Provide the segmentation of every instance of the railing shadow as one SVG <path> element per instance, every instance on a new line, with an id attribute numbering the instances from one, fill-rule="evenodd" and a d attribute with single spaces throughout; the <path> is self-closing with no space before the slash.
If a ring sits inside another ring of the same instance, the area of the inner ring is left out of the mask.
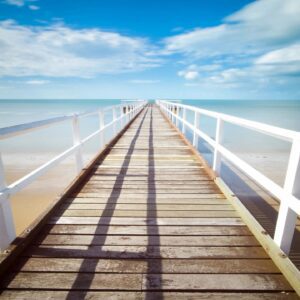
<path id="1" fill-rule="evenodd" d="M 248 184 L 244 177 L 239 175 L 236 168 L 229 163 L 222 161 L 221 166 L 221 177 L 225 182 L 264 229 L 272 238 L 274 235 L 278 215 L 278 211 L 264 198 L 270 197 L 276 201 L 274 197 L 266 192 L 264 193 L 264 189 L 259 187 L 252 179 L 251 181 L 258 190 L 262 191 L 262 194 L 257 192 L 252 186 Z M 296 226 L 289 256 L 289 257 L 298 269 L 300 269 L 300 230 Z M 212 165 L 213 157 L 213 153 L 210 147 L 201 139 L 199 139 L 197 149 L 202 156 L 211 168 Z M 298 225 L 300 222 L 298 217 Z"/>
<path id="2" fill-rule="evenodd" d="M 222 162 L 221 168 L 221 172 L 223 179 L 240 200 L 243 204 L 250 212 L 271 237 L 273 237 L 275 231 L 278 214 L 278 212 L 271 204 L 266 201 L 266 199 L 245 182 L 245 180 L 238 175 L 233 168 L 226 164 Z M 299 259 L 300 249 L 300 232 L 296 227 L 295 230 L 293 240 L 289 257 L 297 267 L 300 270 L 300 263 Z"/>
<path id="3" fill-rule="evenodd" d="M 153 122 L 152 105 L 151 107 L 150 117 L 149 132 L 149 141 L 148 164 L 148 186 L 147 209 L 147 228 L 148 238 L 147 253 L 151 253 L 158 249 L 157 253 L 160 256 L 160 241 L 159 228 L 157 222 L 157 212 L 156 195 L 157 193 L 155 179 L 155 159 L 154 154 L 153 131 Z M 159 300 L 163 300 L 162 285 L 162 262 L 160 258 L 147 260 L 146 291 L 147 289 L 145 299 L 147 300 L 154 299 L 151 295 L 151 289 L 155 288 L 158 290 L 155 295 L 155 299 Z M 150 225 L 153 225 L 153 232 L 150 231 Z M 152 275 L 154 270 L 156 275 Z M 149 223 L 151 219 L 153 223 Z"/>
<path id="4" fill-rule="evenodd" d="M 147 112 L 145 112 L 141 122 L 130 144 L 122 165 L 118 174 L 110 195 L 103 210 L 102 214 L 97 225 L 100 226 L 103 224 L 103 218 L 106 218 L 105 223 L 109 225 L 115 209 L 122 190 L 120 186 L 122 187 L 130 162 L 134 149 L 137 140 L 146 117 Z M 84 259 L 82 263 L 78 274 L 74 282 L 66 299 L 68 300 L 72 300 L 73 298 L 72 290 L 76 289 L 76 287 L 80 285 L 84 290 L 80 295 L 80 299 L 85 299 L 87 293 L 91 285 L 94 278 L 95 272 L 97 265 L 97 261 L 96 259 L 92 265 L 89 259 Z M 105 244 L 106 239 L 109 228 L 107 225 L 103 230 L 101 234 L 101 238 L 99 241 L 97 235 L 95 235 L 91 242 L 91 247 L 97 238 L 97 244 L 101 245 L 100 251 L 102 251 L 102 248 Z M 84 286 L 82 286 L 82 273 L 88 268 L 90 273 L 84 273 Z"/>

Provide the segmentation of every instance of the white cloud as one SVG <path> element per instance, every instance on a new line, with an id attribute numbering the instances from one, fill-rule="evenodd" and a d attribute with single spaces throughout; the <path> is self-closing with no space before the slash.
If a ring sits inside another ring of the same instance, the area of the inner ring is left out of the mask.
<path id="1" fill-rule="evenodd" d="M 217 64 L 205 65 L 199 65 L 193 64 L 191 65 L 190 65 L 185 69 L 178 72 L 177 75 L 186 79 L 187 80 L 195 80 L 199 78 L 202 73 L 205 73 L 219 70 L 221 67 L 221 66 Z"/>
<path id="2" fill-rule="evenodd" d="M 186 33 L 173 36 L 165 39 L 166 49 L 170 53 L 179 52 L 192 55 L 196 58 L 207 57 L 214 57 L 228 55 L 236 55 L 245 56 L 260 54 L 265 51 L 273 49 L 292 42 L 296 39 L 299 39 L 300 31 L 300 4 L 299 0 L 261 0 L 250 4 L 241 10 L 225 19 L 223 24 L 217 26 L 205 28 L 198 28 Z"/>
<path id="3" fill-rule="evenodd" d="M 26 84 L 33 85 L 43 85 L 49 83 L 49 81 L 47 80 L 30 80 L 26 81 Z"/>
<path id="4" fill-rule="evenodd" d="M 36 0 L 4 0 L 3 3 L 10 5 L 16 6 L 19 7 L 23 7 L 28 4 L 34 2 L 38 1 Z M 39 8 L 38 6 L 34 5 L 28 5 L 28 8 L 32 10 L 38 10 Z"/>
<path id="5" fill-rule="evenodd" d="M 31 10 L 38 10 L 41 8 L 38 6 L 34 5 L 30 5 L 27 7 Z"/>
<path id="6" fill-rule="evenodd" d="M 185 69 L 178 72 L 177 75 L 186 79 L 187 80 L 194 80 L 198 78 L 199 77 L 198 66 L 194 64 L 190 65 Z"/>
<path id="7" fill-rule="evenodd" d="M 25 5 L 25 0 L 6 0 L 3 2 L 9 5 L 13 5 L 16 6 L 21 7 Z"/>
<path id="8" fill-rule="evenodd" d="M 91 77 L 97 74 L 101 74 L 127 72 L 141 70 L 157 66 L 160 62 L 149 53 L 153 49 L 145 39 L 125 36 L 115 32 L 110 32 L 97 29 L 72 29 L 62 24 L 40 27 L 32 27 L 19 25 L 13 21 L 2 21 L 0 24 L 0 76 L 37 76 L 60 77 Z"/>
<path id="9" fill-rule="evenodd" d="M 260 57 L 256 60 L 256 64 L 280 64 L 295 63 L 299 63 L 300 61 L 300 44 L 296 44 L 291 46 L 290 46 L 269 52 Z"/>
<path id="10" fill-rule="evenodd" d="M 130 80 L 131 83 L 138 84 L 150 84 L 159 83 L 160 81 L 160 80 L 144 79 L 133 79 L 135 80 Z"/>
<path id="11" fill-rule="evenodd" d="M 260 0 L 252 3 L 224 19 L 222 24 L 213 27 L 197 28 L 189 32 L 175 35 L 165 39 L 165 54 L 183 54 L 187 67 L 176 74 L 188 80 L 194 80 L 198 83 L 232 87 L 238 85 L 249 86 L 273 84 L 291 84 L 300 83 L 300 0 Z M 292 80 L 285 80 L 285 76 L 294 76 Z"/>
<path id="12" fill-rule="evenodd" d="M 197 79 L 199 75 L 198 71 L 187 70 L 183 70 L 178 72 L 178 76 L 183 77 L 187 80 L 193 80 Z"/>

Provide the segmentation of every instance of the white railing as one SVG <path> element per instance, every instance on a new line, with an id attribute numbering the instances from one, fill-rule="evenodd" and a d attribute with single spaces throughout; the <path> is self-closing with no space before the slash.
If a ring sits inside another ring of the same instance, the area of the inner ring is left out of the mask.
<path id="1" fill-rule="evenodd" d="M 141 100 L 125 104 L 108 107 L 98 111 L 89 112 L 69 115 L 18 125 L 0 129 L 0 139 L 5 139 L 37 130 L 59 123 L 67 121 L 72 121 L 73 129 L 73 146 L 69 148 L 49 161 L 13 183 L 6 186 L 4 166 L 0 155 L 0 250 L 6 249 L 16 236 L 14 222 L 11 208 L 10 197 L 23 189 L 33 182 L 52 168 L 71 155 L 75 154 L 77 169 L 79 174 L 84 167 L 82 148 L 86 143 L 96 136 L 100 136 L 100 146 L 102 149 L 105 145 L 105 133 L 109 130 L 113 132 L 112 139 L 129 123 L 131 119 L 141 111 L 147 102 Z M 81 140 L 80 133 L 80 128 L 79 124 L 80 118 L 86 117 L 93 115 L 99 115 L 99 129 Z M 111 121 L 105 124 L 105 114 L 110 113 Z"/>
<path id="2" fill-rule="evenodd" d="M 168 101 L 158 100 L 156 102 L 169 119 L 178 127 L 180 121 L 182 126 L 181 131 L 185 133 L 187 127 L 193 132 L 193 146 L 198 145 L 198 137 L 204 140 L 213 148 L 213 162 L 212 167 L 218 177 L 220 174 L 221 158 L 224 158 L 245 174 L 280 201 L 280 206 L 275 230 L 274 241 L 285 253 L 289 254 L 295 228 L 297 217 L 300 213 L 300 132 L 285 129 L 228 115 Z M 241 159 L 222 144 L 224 123 L 229 123 L 289 142 L 291 143 L 291 150 L 285 179 L 284 186 L 282 187 Z M 213 139 L 199 128 L 199 121 L 201 114 L 216 119 L 216 127 L 215 138 Z M 187 111 L 193 112 L 194 116 L 194 121 L 192 125 L 186 118 Z M 182 110 L 182 118 L 178 110 Z"/>

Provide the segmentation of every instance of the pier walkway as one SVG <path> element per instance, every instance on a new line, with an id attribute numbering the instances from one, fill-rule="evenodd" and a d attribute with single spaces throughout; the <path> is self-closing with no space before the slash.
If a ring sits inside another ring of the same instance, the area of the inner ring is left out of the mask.
<path id="1" fill-rule="evenodd" d="M 110 145 L 44 219 L 39 231 L 19 254 L 2 279 L 0 298 L 7 299 L 192 299 L 298 299 L 290 285 L 242 220 L 237 212 L 209 175 L 206 168 L 175 128 L 165 119 L 157 106 L 148 105 L 134 120 L 117 140 Z"/>

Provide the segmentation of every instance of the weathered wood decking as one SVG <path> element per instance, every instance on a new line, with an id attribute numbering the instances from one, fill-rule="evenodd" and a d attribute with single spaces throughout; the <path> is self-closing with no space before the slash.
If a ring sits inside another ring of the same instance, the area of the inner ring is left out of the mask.
<path id="1" fill-rule="evenodd" d="M 91 173 L 72 196 L 67 198 L 51 215 L 38 237 L 22 252 L 20 257 L 1 282 L 2 293 L 0 297 L 11 299 L 212 299 L 298 299 L 291 287 L 243 222 L 225 197 L 207 174 L 204 168 L 178 134 L 167 122 L 156 107 L 148 106 L 137 118 L 125 133 L 110 150 L 107 155 L 95 164 Z"/>

